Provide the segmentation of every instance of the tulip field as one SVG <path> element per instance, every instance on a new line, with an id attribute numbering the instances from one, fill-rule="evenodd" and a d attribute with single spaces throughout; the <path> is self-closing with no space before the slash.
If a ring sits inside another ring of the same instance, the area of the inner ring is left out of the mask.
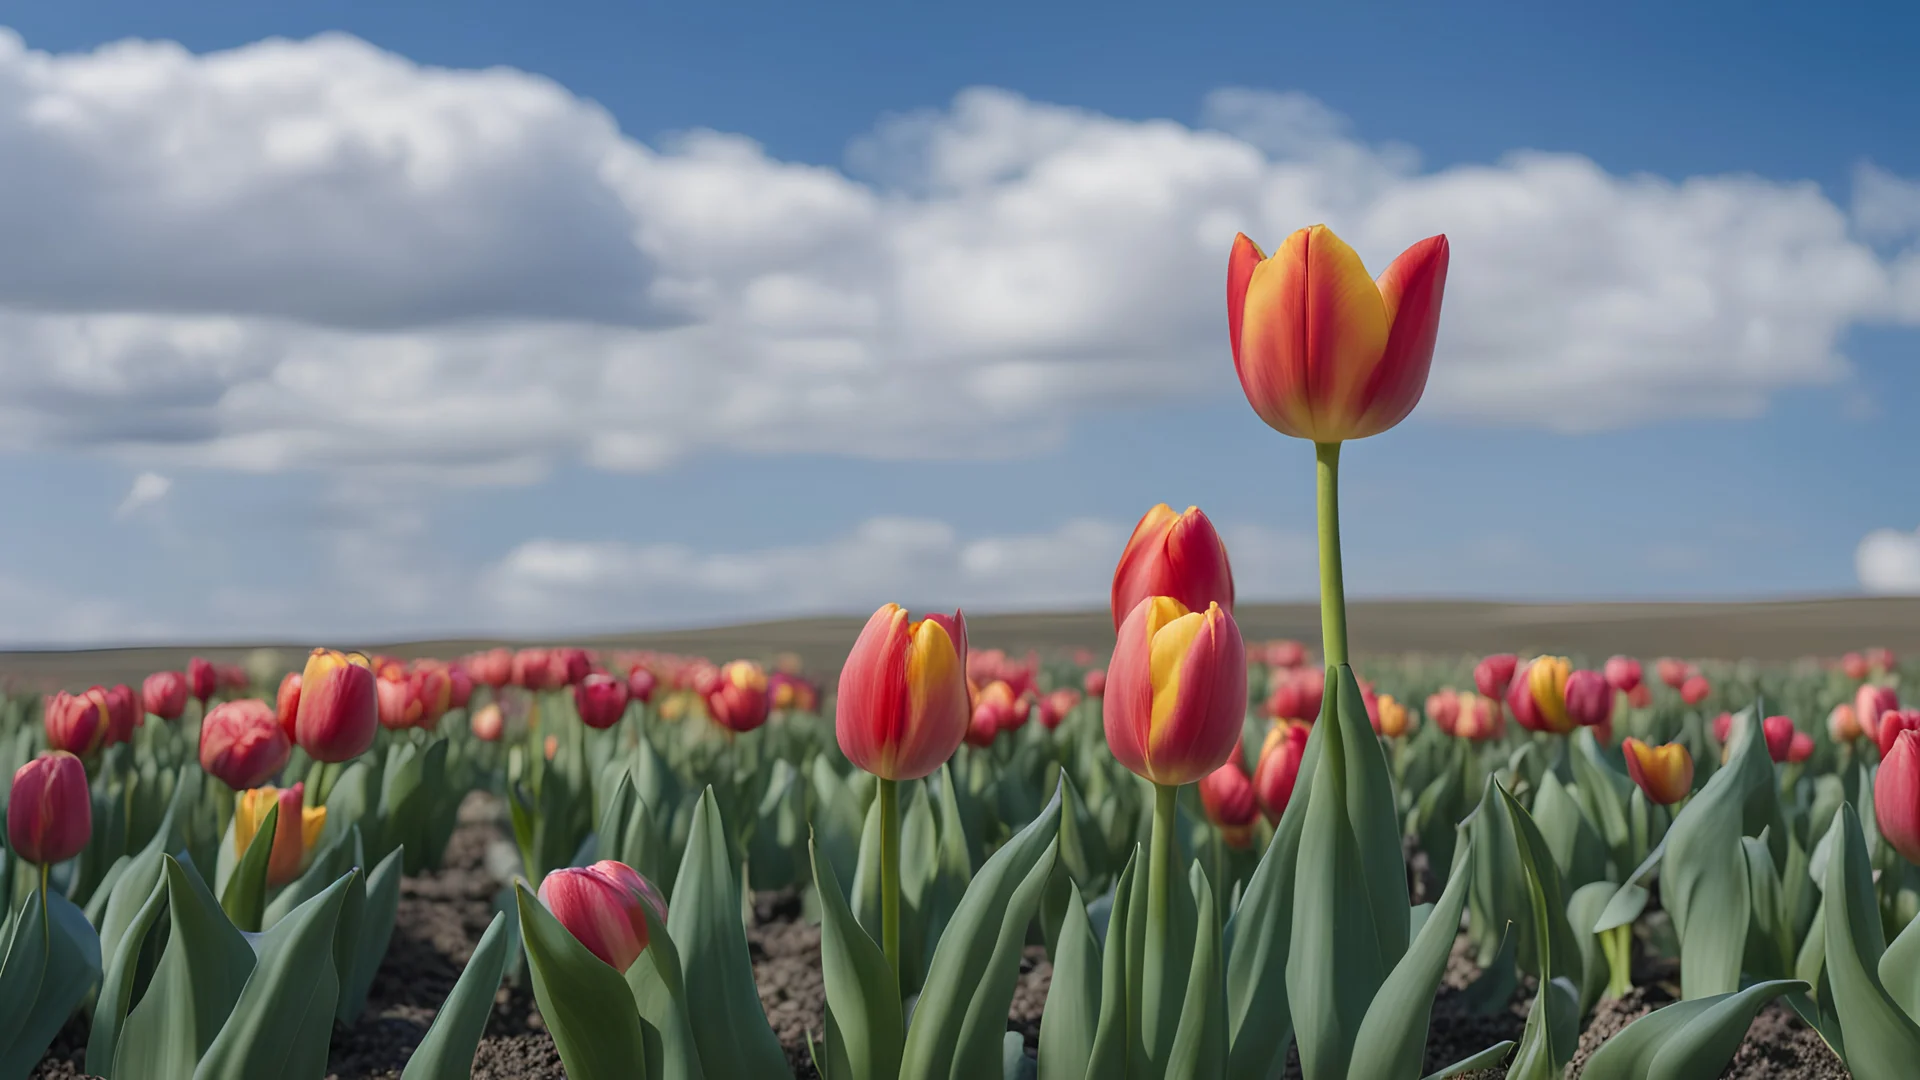
<path id="1" fill-rule="evenodd" d="M 1056 653 L 1012 653 L 972 639 L 965 614 L 881 606 L 820 673 L 783 656 L 713 656 L 542 646 L 407 660 L 318 647 L 296 668 L 246 670 L 201 660 L 130 683 L 7 695 L 0 716 L 6 848 L 0 867 L 0 1076 L 174 1080 L 535 1078 L 1037 1080 L 1431 1080 L 1451 1076 L 1649 1080 L 1781 1077 L 1920 1078 L 1920 668 L 1880 648 L 1794 662 L 1517 653 L 1350 656 L 1339 524 L 1340 446 L 1391 429 L 1419 402 L 1438 329 L 1449 252 L 1444 236 L 1418 242 L 1374 280 L 1332 232 L 1298 231 L 1271 258 L 1241 236 L 1228 262 L 1228 347 L 1256 415 L 1315 448 L 1320 640 L 1248 641 L 1236 621 L 1232 556 L 1202 510 L 1153 506 L 1114 558 L 1109 630 Z"/>

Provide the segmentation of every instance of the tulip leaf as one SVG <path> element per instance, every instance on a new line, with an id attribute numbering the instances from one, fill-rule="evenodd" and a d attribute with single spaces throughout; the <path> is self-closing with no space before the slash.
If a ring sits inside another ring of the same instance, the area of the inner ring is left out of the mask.
<path id="1" fill-rule="evenodd" d="M 1610 969 L 1598 937 L 1590 928 L 1615 895 L 1613 883 L 1605 881 L 1595 881 L 1582 886 L 1575 890 L 1567 903 L 1567 918 L 1572 939 L 1579 955 L 1581 976 L 1579 983 L 1581 1015 L 1589 1013 L 1605 991 L 1610 975 Z"/>
<path id="2" fill-rule="evenodd" d="M 1036 1062 L 1025 1054 L 1024 1034 L 1016 1031 L 1007 1031 L 1002 1038 L 1002 1080 L 1037 1080 Z"/>
<path id="3" fill-rule="evenodd" d="M 1578 990 L 1566 977 L 1557 977 L 1540 985 L 1529 1011 L 1525 1027 L 1507 1074 L 1508 1080 L 1560 1080 L 1571 1057 L 1579 1034 Z"/>
<path id="4" fill-rule="evenodd" d="M 1796 989 L 1806 990 L 1806 984 L 1790 980 L 1757 983 L 1739 992 L 1681 1001 L 1654 1011 L 1638 1019 L 1607 1040 L 1586 1063 L 1582 1080 L 1679 1080 L 1720 1075 L 1740 1046 L 1753 1018 L 1766 1003 Z"/>
<path id="5" fill-rule="evenodd" d="M 324 1075 L 339 986 L 333 958 L 336 925 L 353 874 L 352 870 L 322 892 L 299 906 L 252 943 L 259 958 L 232 1012 L 194 1072 L 194 1080 L 249 1080 L 261 1077 L 308 1077 Z"/>
<path id="6" fill-rule="evenodd" d="M 1039 1080 L 1085 1080 L 1102 1008 L 1101 988 L 1100 945 L 1096 939 L 1078 886 L 1069 881 L 1067 887 L 1068 898 L 1057 934 L 1050 985 L 1039 1034 Z"/>
<path id="7" fill-rule="evenodd" d="M 1554 861 L 1564 881 L 1573 889 L 1603 879 L 1606 872 L 1607 849 L 1599 833 L 1587 818 L 1580 804 L 1567 790 L 1554 773 L 1548 772 L 1542 778 L 1531 812 L 1537 826 L 1546 840 Z"/>
<path id="8" fill-rule="evenodd" d="M 490 1017 L 512 941 L 505 914 L 496 913 L 420 1044 L 409 1058 L 400 1080 L 464 1080 L 471 1076 L 474 1056 Z"/>
<path id="9" fill-rule="evenodd" d="M 1058 786 L 1043 811 L 989 858 L 966 890 L 935 949 L 903 1048 L 902 1080 L 960 1080 L 987 1075 L 1000 1067 L 1001 1040 L 1018 977 L 1021 946 L 1054 866 L 1063 794 Z"/>
<path id="10" fill-rule="evenodd" d="M 898 985 L 885 955 L 849 910 L 830 862 L 810 843 L 810 857 L 821 906 L 821 964 L 826 993 L 827 1038 L 823 1074 L 830 1080 L 890 1080 L 898 1074 L 906 1034 Z"/>
<path id="11" fill-rule="evenodd" d="M 374 977 L 391 941 L 397 909 L 406 849 L 403 845 L 390 852 L 365 879 L 364 898 L 345 951 L 349 964 L 340 971 L 340 986 L 337 1016 L 344 1023 L 351 1023 L 362 1011 Z M 342 929 L 348 928 L 343 914 Z"/>
<path id="12" fill-rule="evenodd" d="M 38 952 L 43 961 L 26 1003 L 7 1001 L 14 1014 L 11 1031 L 0 1043 L 0 1076 L 26 1076 L 40 1060 L 50 1044 L 100 975 L 101 965 L 97 935 L 81 909 L 60 894 L 36 889 L 15 919 L 15 941 L 8 951 L 8 972 L 16 948 L 24 954 Z M 10 998 L 14 989 L 10 987 L 0 991 Z"/>
<path id="13" fill-rule="evenodd" d="M 1495 1068 L 1504 1061 L 1516 1044 L 1511 1040 L 1505 1040 L 1467 1058 L 1429 1074 L 1422 1080 L 1443 1080 L 1467 1073 Z"/>
<path id="14" fill-rule="evenodd" d="M 100 1075 L 111 1074 L 118 1039 L 132 1001 L 136 973 L 148 934 L 167 906 L 167 888 L 164 881 L 155 881 L 146 900 L 122 930 L 116 948 L 108 958 L 105 973 L 92 1013 L 86 1057 L 88 1071 Z"/>
<path id="15" fill-rule="evenodd" d="M 741 887 L 733 872 L 735 849 L 729 838 L 712 787 L 702 794 L 676 880 L 669 908 L 668 931 L 682 955 L 688 1005 L 703 1067 L 716 1077 L 770 1077 L 790 1075 L 785 1056 L 767 1022 L 755 986 L 741 912 Z"/>
<path id="16" fill-rule="evenodd" d="M 666 925 L 651 908 L 642 908 L 648 927 L 648 946 L 627 972 L 627 983 L 645 1027 L 649 1061 L 657 1064 L 654 1080 L 704 1080 L 704 1071 L 688 1010 L 681 959 Z"/>
<path id="17" fill-rule="evenodd" d="M 1165 1076 L 1170 1080 L 1212 1080 L 1222 1075 L 1226 1059 L 1227 1041 L 1224 1005 L 1225 991 L 1221 960 L 1221 934 L 1219 921 L 1211 915 L 1215 907 L 1211 884 L 1195 863 L 1192 895 L 1196 910 L 1206 914 L 1196 920 L 1188 982 L 1177 1029 L 1170 1050 Z"/>
<path id="18" fill-rule="evenodd" d="M 259 932 L 264 911 L 269 860 L 275 836 L 280 808 L 277 799 L 261 821 L 244 854 L 234 865 L 222 891 L 221 906 L 237 928 L 244 932 Z M 231 843 L 223 839 L 222 851 L 230 849 Z"/>
<path id="19" fill-rule="evenodd" d="M 1756 788 L 1772 789 L 1776 782 L 1773 766 L 1753 722 L 1744 722 L 1733 737 L 1734 751 L 1728 765 L 1715 772 L 1677 817 L 1667 835 L 1661 895 L 1681 940 L 1681 984 L 1685 998 L 1723 995 L 1739 989 L 1751 913 L 1750 886 L 1742 839 L 1746 804 Z M 1742 717 L 1754 716 L 1750 708 Z"/>
<path id="20" fill-rule="evenodd" d="M 1825 943 L 1824 974 L 1832 989 L 1832 1007 L 1843 1033 L 1845 1058 L 1849 1071 L 1868 1080 L 1909 1075 L 1915 1062 L 1920 1060 L 1920 1024 L 1906 1014 L 1881 982 L 1878 969 L 1886 951 L 1864 836 L 1854 807 L 1849 802 L 1841 807 L 1830 830 L 1836 832 L 1827 868 L 1824 928 Z"/>
<path id="21" fill-rule="evenodd" d="M 553 917 L 522 881 L 516 885 L 515 894 L 522 938 L 537 1004 L 571 1080 L 625 1080 L 646 1075 L 645 1035 L 633 996 L 622 975 L 586 949 Z"/>
<path id="22" fill-rule="evenodd" d="M 1144 936 L 1144 888 L 1144 876 L 1136 874 L 1141 849 L 1137 846 L 1114 886 L 1106 924 L 1098 1018 L 1088 1058 L 1079 1074 L 1072 1073 L 1072 1059 L 1065 1062 L 1068 1070 L 1060 1074 L 1065 1080 L 1101 1080 L 1108 1077 L 1133 1079 L 1145 1073 L 1145 1054 L 1139 1038 L 1139 975 L 1128 966 L 1133 941 Z M 1046 1052 L 1042 1049 L 1042 1068 L 1049 1068 Z M 1041 1038 L 1045 1039 L 1045 1016 Z"/>
<path id="23" fill-rule="evenodd" d="M 1509 1075 L 1516 1080 L 1543 1080 L 1558 1077 L 1573 1054 L 1578 1034 L 1580 995 L 1576 981 L 1581 978 L 1580 956 L 1572 938 L 1558 872 L 1544 839 L 1527 811 L 1492 777 L 1488 783 L 1497 790 L 1512 825 L 1516 851 L 1527 881 L 1540 983 Z"/>
<path id="24" fill-rule="evenodd" d="M 226 1023 L 257 963 L 254 949 L 226 917 L 191 862 L 182 863 L 169 855 L 163 857 L 170 927 L 166 945 L 146 992 L 125 1018 L 115 1048 L 111 1080 L 190 1080 L 200 1059 Z"/>
<path id="25" fill-rule="evenodd" d="M 163 855 L 178 844 L 178 819 L 186 812 L 184 808 L 189 791 L 197 790 L 199 785 L 186 782 L 190 774 L 197 772 L 197 767 L 184 768 L 169 797 L 168 805 L 159 825 L 141 852 L 134 856 L 112 887 L 99 926 L 103 958 L 116 955 L 121 939 L 156 888 L 165 886 Z M 100 1062 L 104 1070 L 112 1060 L 108 1058 Z"/>
<path id="26" fill-rule="evenodd" d="M 882 842 L 882 825 L 879 799 L 868 805 L 861 834 L 857 867 L 852 880 L 852 889 L 849 899 L 850 907 L 860 926 L 871 939 L 878 940 L 882 937 L 882 905 L 880 865 Z"/>
<path id="27" fill-rule="evenodd" d="M 1634 922 L 1644 910 L 1650 899 L 1650 891 L 1639 884 L 1629 883 L 1621 886 L 1611 894 L 1607 903 L 1590 929 L 1592 933 L 1598 934 Z"/>
<path id="28" fill-rule="evenodd" d="M 1470 864 L 1473 854 L 1470 843 L 1466 849 L 1466 862 L 1457 869 L 1409 948 L 1372 1000 L 1357 1033 L 1350 1074 L 1394 1080 L 1411 1080 L 1423 1066 L 1433 1001 L 1457 933 L 1470 882 Z"/>
<path id="29" fill-rule="evenodd" d="M 22 900 L 17 913 L 10 912 L 5 935 L 7 947 L 0 969 L 0 1015 L 0 1048 L 12 1046 L 29 1016 L 44 976 L 48 957 L 46 920 L 39 916 L 38 888 Z"/>
<path id="30" fill-rule="evenodd" d="M 1920 918 L 1912 919 L 1884 952 L 1878 966 L 1878 973 L 1887 992 L 1909 1017 L 1920 1023 Z"/>

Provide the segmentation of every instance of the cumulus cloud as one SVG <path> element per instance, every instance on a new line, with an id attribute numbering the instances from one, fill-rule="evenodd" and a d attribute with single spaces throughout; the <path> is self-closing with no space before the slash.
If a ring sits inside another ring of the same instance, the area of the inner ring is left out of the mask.
<path id="1" fill-rule="evenodd" d="M 172 479 L 151 471 L 140 473 L 134 480 L 129 490 L 115 510 L 115 518 L 124 519 L 144 508 L 157 504 L 171 491 Z"/>
<path id="2" fill-rule="evenodd" d="M 1127 120 L 975 88 L 940 110 L 882 118 L 839 169 L 781 161 L 741 135 L 699 130 L 651 146 L 623 135 L 605 112 L 544 78 L 508 69 L 429 68 L 341 34 L 194 55 L 173 44 L 129 41 L 78 54 L 39 53 L 0 29 L 0 399 L 0 441 L 252 471 L 363 464 L 449 482 L 527 482 L 568 461 L 611 470 L 651 470 L 700 449 L 899 457 L 1017 455 L 1059 439 L 1062 416 L 1117 405 L 1232 392 L 1219 292 L 1227 243 L 1242 228 L 1270 245 L 1301 223 L 1329 221 L 1378 268 L 1413 239 L 1446 230 L 1457 254 L 1426 416 L 1587 431 L 1674 417 L 1756 415 L 1782 390 L 1846 379 L 1841 336 L 1862 319 L 1920 318 L 1920 268 L 1857 240 L 1850 217 L 1809 183 L 1612 175 L 1581 155 L 1518 153 L 1496 163 L 1423 171 L 1412 148 L 1372 143 L 1311 97 L 1225 90 L 1205 102 L 1200 124 Z M 1880 236 L 1901 223 L 1899 179 L 1862 172 L 1857 229 Z"/>
<path id="3" fill-rule="evenodd" d="M 1856 574 L 1862 588 L 1869 593 L 1895 595 L 1920 595 L 1920 530 L 1910 532 L 1887 528 L 1871 531 L 1861 541 L 1855 553 Z"/>

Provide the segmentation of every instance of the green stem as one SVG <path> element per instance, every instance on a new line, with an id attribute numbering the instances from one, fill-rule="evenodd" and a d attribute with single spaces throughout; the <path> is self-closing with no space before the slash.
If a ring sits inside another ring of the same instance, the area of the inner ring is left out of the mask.
<path id="1" fill-rule="evenodd" d="M 1320 605 L 1322 622 L 1324 663 L 1330 668 L 1348 663 L 1348 639 L 1339 525 L 1338 490 L 1338 472 L 1341 443 L 1316 443 L 1317 473 L 1317 512 L 1320 577 Z"/>
<path id="2" fill-rule="evenodd" d="M 1600 936 L 1604 954 L 1609 966 L 1609 981 L 1606 993 L 1609 998 L 1621 998 L 1633 989 L 1631 974 L 1632 923 L 1603 931 Z"/>
<path id="3" fill-rule="evenodd" d="M 896 780 L 881 778 L 878 784 L 882 832 L 880 861 L 883 949 L 897 981 L 900 975 L 900 832 L 897 785 Z"/>
<path id="4" fill-rule="evenodd" d="M 1172 920 L 1170 882 L 1173 873 L 1177 786 L 1156 784 L 1149 863 L 1148 910 L 1143 969 L 1143 983 L 1147 997 L 1142 1019 L 1145 1048 L 1151 1060 L 1163 1060 L 1172 1042 L 1178 1019 L 1178 1003 L 1169 1011 L 1164 972 L 1173 965 L 1169 963 L 1169 950 L 1175 946 L 1169 933 Z"/>

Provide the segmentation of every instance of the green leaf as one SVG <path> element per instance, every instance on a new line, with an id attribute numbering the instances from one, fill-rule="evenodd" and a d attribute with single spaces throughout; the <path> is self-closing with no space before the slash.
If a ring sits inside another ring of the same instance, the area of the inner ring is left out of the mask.
<path id="1" fill-rule="evenodd" d="M 1084 1080 L 1119 1078 L 1132 1080 L 1145 1074 L 1145 1054 L 1139 1036 L 1139 975 L 1129 964 L 1133 941 L 1144 938 L 1145 893 L 1144 876 L 1135 874 L 1142 850 L 1137 845 L 1114 886 L 1106 928 L 1099 1016 L 1088 1061 L 1083 1071 Z M 1042 1066 L 1046 1066 L 1046 1052 L 1042 1051 Z M 1065 1080 L 1072 1080 L 1072 1072 L 1065 1073 Z"/>
<path id="2" fill-rule="evenodd" d="M 688 1005 L 703 1067 L 716 1077 L 770 1077 L 791 1075 L 784 1055 L 766 1020 L 755 986 L 742 920 L 740 886 L 733 872 L 733 850 L 712 789 L 703 792 L 669 904 L 669 933 L 682 955 Z"/>
<path id="3" fill-rule="evenodd" d="M 522 938 L 538 1006 L 571 1080 L 625 1080 L 646 1075 L 645 1041 L 641 1021 L 631 991 L 621 974 L 587 950 L 550 914 L 522 880 L 515 892 Z"/>
<path id="4" fill-rule="evenodd" d="M 1573 888 L 1604 879 L 1606 871 L 1607 851 L 1602 837 L 1585 815 L 1580 804 L 1565 788 L 1554 773 L 1548 772 L 1543 777 L 1533 804 L 1532 815 L 1547 843 L 1555 863 L 1567 885 Z"/>
<path id="5" fill-rule="evenodd" d="M 339 985 L 333 962 L 335 928 L 354 871 L 341 877 L 323 892 L 299 906 L 253 942 L 259 958 L 235 1006 L 194 1072 L 194 1080 L 253 1080 L 264 1077 L 314 1077 L 324 1075 Z"/>
<path id="6" fill-rule="evenodd" d="M 1605 991 L 1609 978 L 1610 970 L 1598 936 L 1590 929 L 1615 895 L 1615 885 L 1606 881 L 1595 881 L 1577 888 L 1567 902 L 1567 917 L 1572 937 L 1580 959 L 1581 978 L 1578 984 L 1582 1016 L 1589 1012 Z"/>
<path id="7" fill-rule="evenodd" d="M 1607 1040 L 1585 1065 L 1581 1080 L 1689 1080 L 1720 1075 L 1737 1051 L 1755 1015 L 1768 1002 L 1807 984 L 1789 980 L 1762 982 L 1738 992 L 1677 1002 L 1643 1016 Z"/>
<path id="8" fill-rule="evenodd" d="M 1901 932 L 1883 953 L 1878 966 L 1878 973 L 1889 996 L 1914 1020 L 1920 1021 L 1920 918 L 1914 918 Z"/>
<path id="9" fill-rule="evenodd" d="M 1215 908 L 1211 884 L 1195 863 L 1193 877 L 1193 898 L 1196 910 L 1207 914 L 1198 919 L 1193 944 L 1189 979 L 1165 1074 L 1168 1080 L 1212 1080 L 1222 1075 L 1228 1048 L 1224 1008 L 1225 989 L 1221 964 L 1221 924 L 1210 914 Z"/>
<path id="10" fill-rule="evenodd" d="M 627 973 L 627 982 L 645 1026 L 649 1061 L 657 1064 L 656 1080 L 704 1080 L 704 1070 L 691 1024 L 683 977 L 683 963 L 666 926 L 650 908 L 643 908 L 648 927 L 648 946 Z"/>
<path id="11" fill-rule="evenodd" d="M 1001 1038 L 1017 980 L 1020 952 L 1028 925 L 1033 919 L 1053 865 L 1063 798 L 1058 786 L 1041 813 L 988 859 L 965 892 L 934 952 L 904 1045 L 902 1080 L 962 1080 L 987 1075 L 1000 1066 Z"/>
<path id="12" fill-rule="evenodd" d="M 1494 1068 L 1498 1066 L 1514 1048 L 1515 1044 L 1512 1040 L 1506 1040 L 1467 1058 L 1429 1074 L 1422 1080 L 1447 1080 L 1451 1077 L 1466 1073 Z"/>
<path id="13" fill-rule="evenodd" d="M 1579 952 L 1573 942 L 1558 874 L 1545 841 L 1524 808 L 1494 780 L 1513 827 L 1516 849 L 1527 880 L 1540 982 L 1510 1075 L 1514 1080 L 1557 1079 L 1574 1052 L 1580 1014 L 1580 995 L 1576 981 L 1582 977 Z"/>
<path id="14" fill-rule="evenodd" d="M 1845 1059 L 1849 1069 L 1864 1080 L 1908 1076 L 1920 1058 L 1920 1025 L 1903 1011 L 1880 981 L 1878 967 L 1886 950 L 1864 837 L 1853 805 L 1843 804 L 1831 829 L 1837 831 L 1828 861 L 1825 894 L 1825 975 L 1832 989 L 1832 1004 L 1844 1037 Z"/>
<path id="15" fill-rule="evenodd" d="M 277 799 L 269 809 L 243 855 L 235 865 L 222 893 L 221 906 L 236 927 L 244 932 L 259 932 L 266 899 L 268 865 L 277 825 L 279 806 Z M 230 845 L 223 839 L 222 848 L 227 849 Z"/>
<path id="16" fill-rule="evenodd" d="M 1469 862 L 1458 868 L 1413 942 L 1371 1002 L 1358 1031 L 1350 1071 L 1353 1076 L 1379 1077 L 1383 1080 L 1412 1080 L 1423 1066 L 1433 1001 L 1457 932 L 1468 891 L 1473 853 L 1469 844 L 1465 857 Z"/>
<path id="17" fill-rule="evenodd" d="M 167 808 L 160 823 L 142 851 L 134 856 L 113 886 L 99 925 L 103 957 L 116 956 L 121 938 L 156 888 L 165 886 L 163 855 L 179 843 L 177 822 L 187 812 L 184 807 L 190 792 L 199 790 L 197 782 L 189 782 L 198 771 L 196 767 L 183 768 L 169 797 Z M 100 1061 L 103 1068 L 111 1064 L 111 1058 Z"/>
<path id="18" fill-rule="evenodd" d="M 40 926 L 18 939 L 22 949 L 40 948 L 45 965 L 27 1006 L 19 1008 L 11 1036 L 0 1042 L 0 1076 L 25 1076 L 38 1063 L 53 1040 L 100 976 L 101 965 L 97 935 L 81 910 L 60 894 L 36 890 L 15 924 L 27 928 Z"/>
<path id="19" fill-rule="evenodd" d="M 505 914 L 496 913 L 452 990 L 439 1009 L 428 1032 L 409 1058 L 401 1080 L 467 1080 L 471 1075 L 474 1056 L 490 1015 L 512 943 Z"/>
<path id="20" fill-rule="evenodd" d="M 167 943 L 147 990 L 127 1016 L 116 1045 L 111 1080 L 190 1080 L 200 1059 L 219 1034 L 256 965 L 255 950 L 227 918 L 192 865 L 168 856 L 163 857 L 170 927 Z"/>
<path id="21" fill-rule="evenodd" d="M 906 1034 L 898 985 L 884 952 L 858 923 L 842 895 L 830 861 L 809 844 L 815 884 L 821 903 L 821 956 L 829 1030 L 826 1075 L 832 1080 L 891 1080 L 898 1076 Z"/>
<path id="22" fill-rule="evenodd" d="M 363 906 L 347 951 L 352 965 L 341 972 L 337 1017 L 344 1023 L 351 1023 L 362 1011 L 372 982 L 391 941 L 406 850 L 404 844 L 389 853 L 365 880 Z"/>
<path id="23" fill-rule="evenodd" d="M 1776 776 L 1763 742 L 1755 732 L 1754 711 L 1750 709 L 1737 718 L 1731 759 L 1687 803 L 1666 836 L 1661 895 L 1681 940 L 1681 979 L 1684 998 L 1715 996 L 1738 990 L 1750 919 L 1750 886 L 1742 839 L 1745 817 L 1744 807 L 1757 790 L 1773 791 Z"/>
<path id="24" fill-rule="evenodd" d="M 0 971 L 0 1032 L 0 1047 L 12 1046 L 26 1022 L 44 977 L 48 956 L 46 919 L 39 917 L 38 887 L 22 901 L 16 914 L 10 915 L 6 933 L 8 947 Z"/>
<path id="25" fill-rule="evenodd" d="M 132 1001 L 136 971 L 149 932 L 167 906 L 167 888 L 165 882 L 156 879 L 146 900 L 122 930 L 117 947 L 108 959 L 106 970 L 92 1015 L 86 1057 L 88 1071 L 98 1075 L 110 1075 L 120 1033 Z"/>
<path id="26" fill-rule="evenodd" d="M 1068 896 L 1054 954 L 1051 979 L 1039 1035 L 1039 1080 L 1084 1080 L 1092 1054 L 1102 1008 L 1101 991 L 1100 947 L 1087 915 L 1085 903 L 1076 884 L 1068 883 Z"/>
<path id="27" fill-rule="evenodd" d="M 1529 1011 L 1526 1025 L 1507 1076 L 1508 1080 L 1560 1080 L 1577 1041 L 1579 1018 L 1578 991 L 1568 979 L 1560 976 L 1542 985 Z"/>

